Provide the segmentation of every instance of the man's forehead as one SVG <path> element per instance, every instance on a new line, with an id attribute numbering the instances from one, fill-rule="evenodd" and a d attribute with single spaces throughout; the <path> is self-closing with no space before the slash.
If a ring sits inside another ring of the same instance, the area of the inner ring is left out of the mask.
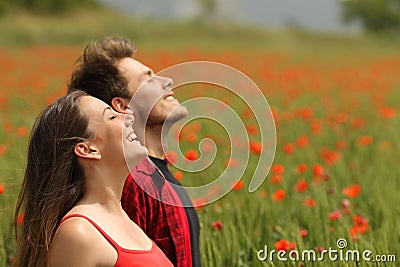
<path id="1" fill-rule="evenodd" d="M 127 58 L 122 59 L 119 64 L 119 67 L 123 70 L 134 70 L 140 72 L 145 72 L 151 69 L 141 62 L 135 59 L 127 57 Z"/>

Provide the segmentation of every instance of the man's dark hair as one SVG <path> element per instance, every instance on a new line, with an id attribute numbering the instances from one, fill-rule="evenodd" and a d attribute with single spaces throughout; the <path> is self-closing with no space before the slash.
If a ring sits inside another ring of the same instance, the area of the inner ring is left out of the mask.
<path id="1" fill-rule="evenodd" d="M 68 94 L 76 90 L 80 90 L 105 102 L 111 106 L 111 100 L 115 97 L 131 98 L 128 88 L 128 80 L 118 69 L 118 64 L 123 58 L 132 57 L 135 52 L 135 46 L 127 39 L 119 37 L 108 37 L 100 41 L 95 41 L 89 44 L 85 47 L 84 52 L 77 61 L 68 86 Z"/>

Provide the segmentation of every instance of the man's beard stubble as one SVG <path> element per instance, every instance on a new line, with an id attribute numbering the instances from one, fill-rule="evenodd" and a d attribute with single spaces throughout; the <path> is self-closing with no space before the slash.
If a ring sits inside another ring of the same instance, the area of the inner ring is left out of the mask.
<path id="1" fill-rule="evenodd" d="M 154 112 L 150 112 L 149 116 L 146 123 L 146 127 L 153 127 L 162 126 L 165 124 L 170 125 L 170 126 L 187 116 L 187 111 L 186 107 L 182 106 L 177 106 L 179 107 L 174 108 L 172 112 L 169 113 L 166 117 L 159 113 Z"/>

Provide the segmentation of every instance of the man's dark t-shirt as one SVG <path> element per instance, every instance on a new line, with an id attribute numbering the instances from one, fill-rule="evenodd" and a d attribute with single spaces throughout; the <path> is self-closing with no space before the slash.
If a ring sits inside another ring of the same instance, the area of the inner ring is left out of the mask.
<path id="1" fill-rule="evenodd" d="M 190 230 L 190 236 L 192 256 L 193 267 L 201 266 L 200 258 L 199 235 L 199 222 L 197 214 L 189 197 L 186 191 L 182 188 L 174 187 L 185 208 L 185 210 Z M 165 176 L 166 180 L 175 185 L 182 186 L 180 182 L 173 176 L 168 167 L 168 161 L 165 159 L 161 159 L 149 156 L 151 160 L 163 174 Z"/>

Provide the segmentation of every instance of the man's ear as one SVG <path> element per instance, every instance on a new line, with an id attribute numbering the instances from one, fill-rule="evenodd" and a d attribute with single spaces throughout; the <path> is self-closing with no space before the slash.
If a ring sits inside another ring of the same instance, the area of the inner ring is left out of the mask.
<path id="1" fill-rule="evenodd" d="M 125 98 L 119 97 L 114 97 L 111 101 L 111 105 L 114 110 L 119 113 L 123 113 L 123 114 L 127 113 L 129 109 L 128 104 L 129 106 L 129 100 Z"/>
<path id="2" fill-rule="evenodd" d="M 75 155 L 81 158 L 92 159 L 96 160 L 100 160 L 101 159 L 101 155 L 99 150 L 95 145 L 88 142 L 83 142 L 79 143 L 75 146 L 74 151 Z"/>

